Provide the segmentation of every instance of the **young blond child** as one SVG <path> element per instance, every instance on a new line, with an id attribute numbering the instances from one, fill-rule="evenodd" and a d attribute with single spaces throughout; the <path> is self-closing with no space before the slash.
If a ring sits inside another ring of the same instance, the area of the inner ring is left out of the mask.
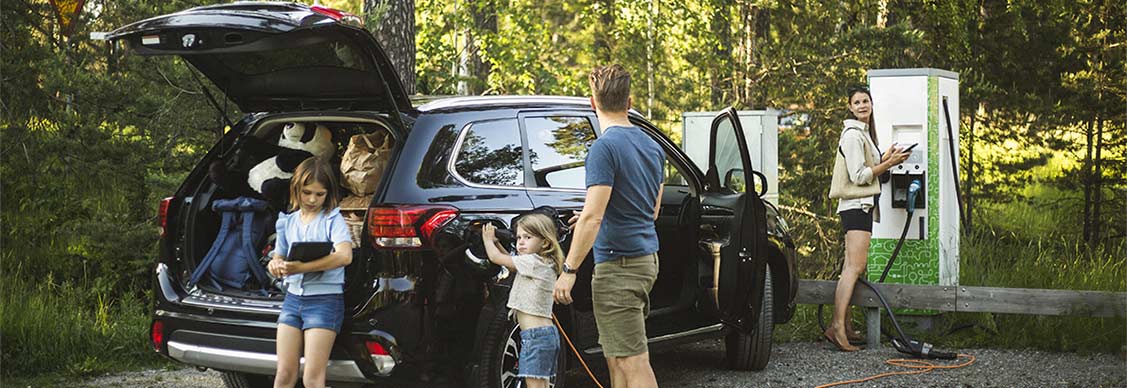
<path id="1" fill-rule="evenodd" d="M 559 334 L 552 321 L 553 287 L 561 269 L 563 254 L 557 238 L 556 222 L 544 214 L 528 214 L 517 219 L 516 226 L 516 256 L 510 256 L 500 245 L 495 236 L 495 227 L 490 224 L 483 225 L 482 236 L 489 260 L 496 264 L 505 266 L 516 273 L 510 293 L 507 306 L 514 315 L 521 330 L 522 349 L 519 359 L 518 377 L 523 378 L 529 388 L 547 387 L 550 380 L 556 373 L 555 368 L 560 345 Z"/>
<path id="2" fill-rule="evenodd" d="M 280 213 L 276 226 L 277 234 L 276 248 L 267 268 L 275 276 L 284 278 L 287 292 L 279 315 L 276 336 L 277 368 L 274 387 L 293 387 L 300 376 L 304 387 L 325 387 L 327 365 L 333 344 L 342 324 L 344 312 L 343 299 L 344 267 L 352 262 L 351 236 L 338 207 L 340 197 L 335 176 L 328 161 L 317 157 L 311 157 L 302 162 L 296 169 L 290 185 L 290 213 Z M 328 255 L 309 262 L 286 260 L 293 242 L 331 241 L 335 250 Z M 305 358 L 304 375 L 298 376 L 302 354 Z"/>

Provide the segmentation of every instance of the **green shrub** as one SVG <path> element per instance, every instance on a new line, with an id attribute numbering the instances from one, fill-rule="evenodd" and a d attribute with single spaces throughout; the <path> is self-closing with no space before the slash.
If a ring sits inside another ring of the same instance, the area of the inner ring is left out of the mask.
<path id="1" fill-rule="evenodd" d="M 140 365 L 150 365 L 161 361 L 148 345 L 148 304 L 145 299 L 126 292 L 114 297 L 99 284 L 108 282 L 100 279 L 73 283 L 65 281 L 60 282 L 50 275 L 42 279 L 25 280 L 19 271 L 6 274 L 0 285 L 0 330 L 3 334 L 1 360 L 3 377 L 26 376 L 54 373 L 82 376 Z"/>

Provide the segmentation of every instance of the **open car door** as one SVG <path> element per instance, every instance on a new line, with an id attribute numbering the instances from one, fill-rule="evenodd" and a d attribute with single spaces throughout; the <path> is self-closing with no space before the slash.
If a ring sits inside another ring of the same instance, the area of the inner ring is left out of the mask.
<path id="1" fill-rule="evenodd" d="M 721 245 L 715 300 L 723 323 L 744 333 L 752 332 L 761 310 L 763 287 L 765 283 L 767 256 L 767 244 L 765 206 L 759 194 L 766 191 L 766 179 L 760 179 L 761 189 L 755 190 L 753 177 L 760 174 L 753 170 L 746 140 L 735 110 L 728 108 L 718 114 L 712 121 L 708 167 L 705 179 L 705 192 L 701 195 L 702 222 L 708 222 L 714 227 Z"/>

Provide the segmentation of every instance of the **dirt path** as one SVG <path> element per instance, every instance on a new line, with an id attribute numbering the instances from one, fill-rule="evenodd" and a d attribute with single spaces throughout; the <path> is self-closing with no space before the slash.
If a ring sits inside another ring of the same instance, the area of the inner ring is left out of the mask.
<path id="1" fill-rule="evenodd" d="M 659 351 L 652 355 L 652 363 L 661 387 L 809 387 L 902 369 L 886 364 L 885 360 L 903 356 L 887 346 L 849 354 L 834 351 L 824 342 L 775 344 L 769 368 L 760 372 L 735 372 L 722 367 L 723 347 L 720 340 L 709 340 Z M 848 387 L 1127 387 L 1127 361 L 1121 355 L 1056 353 L 1022 350 L 962 349 L 958 352 L 975 355 L 977 360 L 972 366 L 951 370 L 937 370 L 926 374 L 890 377 Z M 218 372 L 187 368 L 176 370 L 147 370 L 109 375 L 82 382 L 85 387 L 143 387 L 166 388 L 222 387 Z M 568 388 L 596 388 L 580 367 L 567 372 Z M 596 374 L 601 381 L 608 383 L 605 365 L 593 365 Z"/>

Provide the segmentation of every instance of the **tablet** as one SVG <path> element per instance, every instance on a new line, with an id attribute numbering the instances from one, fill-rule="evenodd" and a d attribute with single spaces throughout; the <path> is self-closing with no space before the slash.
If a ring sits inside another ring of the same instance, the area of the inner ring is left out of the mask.
<path id="1" fill-rule="evenodd" d="M 291 245 L 287 259 L 290 261 L 296 261 L 307 262 L 316 260 L 329 254 L 332 252 L 333 246 L 331 242 L 326 241 L 322 242 L 296 242 Z"/>

